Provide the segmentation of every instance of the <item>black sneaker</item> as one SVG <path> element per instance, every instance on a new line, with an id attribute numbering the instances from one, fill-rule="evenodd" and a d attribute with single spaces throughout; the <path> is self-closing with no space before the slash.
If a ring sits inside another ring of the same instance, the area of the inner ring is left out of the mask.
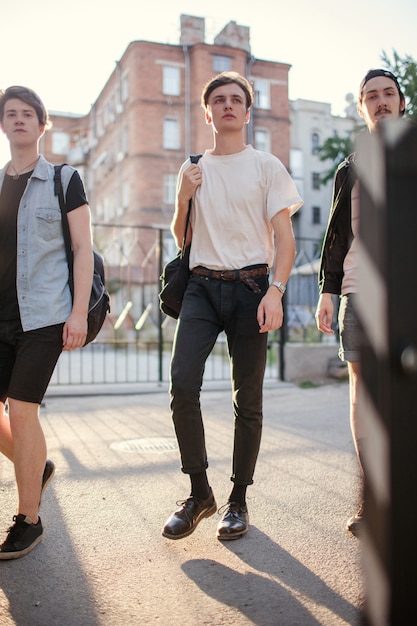
<path id="1" fill-rule="evenodd" d="M 53 462 L 49 460 L 47 460 L 45 466 L 42 479 L 40 498 L 39 505 L 40 507 L 43 495 L 43 494 L 46 488 L 52 479 L 53 476 L 55 471 L 55 466 Z"/>
<path id="2" fill-rule="evenodd" d="M 14 524 L 8 530 L 8 535 L 4 543 L 0 545 L 0 560 L 6 560 L 20 558 L 27 554 L 42 540 L 43 530 L 41 519 L 35 524 L 26 516 L 22 514 L 13 517 Z"/>
<path id="3" fill-rule="evenodd" d="M 181 508 L 174 512 L 167 521 L 164 526 L 162 533 L 163 536 L 170 539 L 181 539 L 191 534 L 195 529 L 200 521 L 213 515 L 216 511 L 217 507 L 212 490 L 210 488 L 210 495 L 206 500 L 191 496 L 184 501 L 176 504 L 181 504 Z"/>

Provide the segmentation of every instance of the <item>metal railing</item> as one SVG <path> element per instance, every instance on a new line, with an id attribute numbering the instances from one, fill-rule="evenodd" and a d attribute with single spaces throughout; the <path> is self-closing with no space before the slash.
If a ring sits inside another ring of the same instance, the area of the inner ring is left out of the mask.
<path id="1" fill-rule="evenodd" d="M 156 342 L 148 342 L 122 341 L 110 342 L 97 340 L 91 344 L 80 350 L 62 353 L 52 378 L 51 385 L 98 385 L 132 383 L 155 383 L 168 382 L 172 343 L 165 343 L 161 352 Z M 221 335 L 218 340 L 213 351 L 206 364 L 204 376 L 205 381 L 221 381 L 230 379 L 230 371 L 226 343 Z M 267 363 L 265 378 L 269 380 L 279 380 L 280 364 L 280 346 L 279 341 L 271 341 L 268 346 Z"/>
<path id="2" fill-rule="evenodd" d="M 159 277 L 164 263 L 175 254 L 175 247 L 167 229 L 96 224 L 94 228 L 94 238 L 106 262 L 106 278 L 111 296 L 111 312 L 95 342 L 77 351 L 62 353 L 50 383 L 51 386 L 74 385 L 99 385 L 129 383 L 160 383 L 168 381 L 173 336 L 176 322 L 162 314 L 158 305 Z M 307 261 L 305 253 L 297 255 L 303 262 L 296 262 L 284 301 L 285 311 L 283 329 L 269 334 L 266 374 L 266 380 L 285 380 L 284 345 L 286 341 L 317 341 L 321 339 L 315 333 L 314 312 L 318 297 L 315 260 Z M 210 381 L 230 379 L 229 362 L 225 337 L 222 332 L 206 365 L 204 379 Z"/>

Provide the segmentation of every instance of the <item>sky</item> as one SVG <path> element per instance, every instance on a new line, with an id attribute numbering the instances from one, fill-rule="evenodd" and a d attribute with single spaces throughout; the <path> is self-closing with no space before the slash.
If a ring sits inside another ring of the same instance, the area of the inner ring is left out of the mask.
<path id="1" fill-rule="evenodd" d="M 206 43 L 210 43 L 230 20 L 250 28 L 251 53 L 257 58 L 291 64 L 289 76 L 289 97 L 330 103 L 333 115 L 343 115 L 348 92 L 356 94 L 360 82 L 368 69 L 381 66 L 381 55 L 384 50 L 392 58 L 393 49 L 402 56 L 409 55 L 417 60 L 417 0 L 397 0 L 388 4 L 387 0 L 348 0 L 344 2 L 327 0 L 289 0 L 282 2 L 275 0 L 227 0 L 213 0 L 204 3 L 200 0 L 71 0 L 70 4 L 52 0 L 20 0 L 16 2 L 4 2 L 0 15 L 0 88 L 21 84 L 33 88 L 43 100 L 48 110 L 87 114 L 120 59 L 131 41 L 144 40 L 177 45 L 179 41 L 181 13 L 205 18 Z M 8 144 L 0 132 L 0 165 L 8 159 Z"/>

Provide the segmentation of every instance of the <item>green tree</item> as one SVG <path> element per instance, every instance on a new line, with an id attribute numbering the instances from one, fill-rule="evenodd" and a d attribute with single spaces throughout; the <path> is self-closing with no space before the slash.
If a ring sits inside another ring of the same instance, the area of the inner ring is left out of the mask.
<path id="1" fill-rule="evenodd" d="M 382 52 L 381 59 L 384 67 L 393 73 L 397 77 L 406 98 L 406 116 L 417 121 L 417 62 L 408 54 L 402 58 L 395 50 L 392 50 L 392 60 L 385 51 Z"/>
<path id="2" fill-rule="evenodd" d="M 344 137 L 334 136 L 327 138 L 319 149 L 319 157 L 321 161 L 325 161 L 330 160 L 332 164 L 330 168 L 320 175 L 320 185 L 325 185 L 328 181 L 333 179 L 337 166 L 342 162 L 345 157 L 353 151 L 353 140 L 350 134 Z"/>

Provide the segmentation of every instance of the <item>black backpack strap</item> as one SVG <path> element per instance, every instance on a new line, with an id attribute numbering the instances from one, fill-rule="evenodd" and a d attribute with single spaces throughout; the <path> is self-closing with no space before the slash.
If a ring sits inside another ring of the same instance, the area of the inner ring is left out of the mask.
<path id="1" fill-rule="evenodd" d="M 59 165 L 55 165 L 54 168 L 55 171 L 54 176 L 54 194 L 57 195 L 60 201 L 60 207 L 61 205 L 61 195 L 62 197 L 62 201 L 65 206 L 65 202 L 63 196 L 63 192 L 61 176 L 61 171 L 64 165 L 65 164 L 61 164 Z"/>
<path id="2" fill-rule="evenodd" d="M 187 232 L 188 230 L 191 213 L 192 203 L 192 199 L 190 199 L 187 214 L 183 239 L 181 249 L 182 256 L 183 256 L 185 249 L 185 244 Z M 192 164 L 197 164 L 199 160 L 203 155 L 201 154 L 197 154 L 193 155 L 190 155 L 189 157 Z"/>
<path id="3" fill-rule="evenodd" d="M 73 258 L 72 247 L 65 201 L 61 177 L 61 171 L 64 165 L 64 164 L 54 166 L 55 173 L 54 174 L 54 194 L 58 196 L 61 213 L 63 235 L 65 246 L 67 261 L 70 272 L 72 272 Z"/>
<path id="4" fill-rule="evenodd" d="M 191 163 L 196 164 L 197 164 L 199 160 L 203 155 L 201 154 L 196 154 L 194 155 L 190 155 L 190 159 Z"/>

